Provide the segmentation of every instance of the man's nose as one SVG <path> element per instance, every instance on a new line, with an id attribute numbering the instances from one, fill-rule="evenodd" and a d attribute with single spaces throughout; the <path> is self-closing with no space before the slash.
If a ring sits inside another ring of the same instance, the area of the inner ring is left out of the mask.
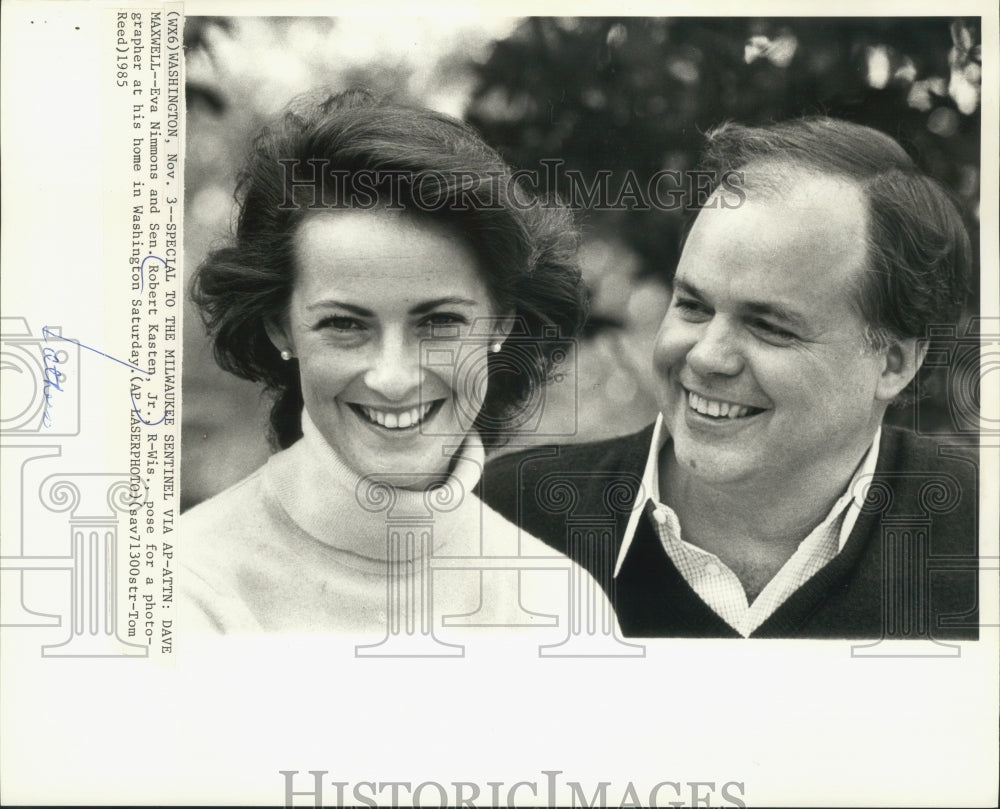
<path id="1" fill-rule="evenodd" d="M 421 379 L 421 371 L 418 346 L 410 343 L 398 336 L 388 335 L 381 340 L 376 350 L 372 355 L 370 366 L 363 376 L 366 386 L 389 401 L 407 403 L 415 402 Z"/>
<path id="2" fill-rule="evenodd" d="M 706 376 L 713 375 L 735 376 L 742 370 L 744 362 L 740 341 L 733 325 L 722 319 L 716 317 L 702 327 L 686 358 L 688 364 L 695 373 Z"/>

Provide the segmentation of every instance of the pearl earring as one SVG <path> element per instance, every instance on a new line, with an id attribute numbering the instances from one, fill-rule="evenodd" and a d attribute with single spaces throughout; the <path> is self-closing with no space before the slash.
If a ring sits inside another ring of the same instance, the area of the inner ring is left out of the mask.
<path id="1" fill-rule="evenodd" d="M 502 345 L 500 342 L 495 342 L 490 346 L 490 350 L 494 353 L 499 353 L 501 349 Z"/>
<path id="2" fill-rule="evenodd" d="M 292 352 L 288 349 L 284 349 L 280 351 L 280 355 L 281 359 L 285 361 L 289 361 L 292 357 Z"/>

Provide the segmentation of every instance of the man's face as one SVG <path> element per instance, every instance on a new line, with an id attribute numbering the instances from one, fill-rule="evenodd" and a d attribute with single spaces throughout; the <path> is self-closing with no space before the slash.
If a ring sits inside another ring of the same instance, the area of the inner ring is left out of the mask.
<path id="1" fill-rule="evenodd" d="M 747 200 L 739 209 L 705 209 L 698 215 L 679 262 L 671 303 L 659 331 L 653 357 L 660 405 L 680 469 L 717 484 L 740 483 L 800 484 L 815 475 L 849 474 L 872 438 L 885 406 L 876 398 L 885 358 L 866 349 L 864 322 L 853 302 L 866 259 L 866 206 L 861 192 L 848 182 L 800 171 L 790 172 L 781 189 L 754 193 L 753 166 L 747 168 Z"/>

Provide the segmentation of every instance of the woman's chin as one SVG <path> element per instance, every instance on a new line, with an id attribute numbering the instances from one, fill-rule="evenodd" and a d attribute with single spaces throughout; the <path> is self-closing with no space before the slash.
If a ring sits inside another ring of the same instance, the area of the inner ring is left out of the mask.
<path id="1" fill-rule="evenodd" d="M 406 428 L 388 428 L 365 421 L 349 440 L 336 448 L 352 468 L 362 477 L 405 489 L 423 489 L 443 482 L 451 471 L 455 455 L 467 435 L 455 425 L 453 431 L 442 419 L 436 419 L 436 432 L 430 434 L 423 432 L 424 425 L 416 425 Z"/>

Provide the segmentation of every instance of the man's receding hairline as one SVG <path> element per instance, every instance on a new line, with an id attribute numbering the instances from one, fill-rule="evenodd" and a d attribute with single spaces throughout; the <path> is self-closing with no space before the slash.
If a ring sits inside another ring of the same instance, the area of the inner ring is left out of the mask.
<path id="1" fill-rule="evenodd" d="M 734 170 L 741 175 L 744 190 L 750 190 L 761 185 L 768 191 L 787 191 L 787 187 L 777 184 L 792 181 L 796 175 L 841 183 L 855 189 L 867 200 L 867 195 L 864 183 L 857 177 L 847 172 L 823 167 L 810 162 L 792 157 L 768 156 L 753 159 Z"/>
<path id="2" fill-rule="evenodd" d="M 874 252 L 877 248 L 872 239 L 872 221 L 871 198 L 863 182 L 858 178 L 848 173 L 818 166 L 810 161 L 780 156 L 769 155 L 753 159 L 735 169 L 743 176 L 743 189 L 746 194 L 746 201 L 752 200 L 755 189 L 762 193 L 761 200 L 786 199 L 788 193 L 795 190 L 794 179 L 798 176 L 837 184 L 854 191 L 861 203 L 863 233 L 859 236 L 864 240 L 865 248 L 862 264 L 852 282 L 853 292 L 851 296 L 854 307 L 866 322 L 866 341 L 872 349 L 884 345 L 888 337 L 883 333 L 884 329 L 870 322 L 861 299 L 869 275 L 873 270 Z M 721 186 L 715 193 L 721 193 Z"/>
<path id="3" fill-rule="evenodd" d="M 870 251 L 872 247 L 870 240 L 871 228 L 871 198 L 864 184 L 859 179 L 848 174 L 829 170 L 798 160 L 767 157 L 747 163 L 736 170 L 744 177 L 743 189 L 745 194 L 744 204 L 752 201 L 756 190 L 763 201 L 786 200 L 799 189 L 795 178 L 807 178 L 839 185 L 856 193 L 861 203 L 864 230 L 863 237 Z M 724 192 L 720 185 L 714 193 L 719 194 Z"/>

